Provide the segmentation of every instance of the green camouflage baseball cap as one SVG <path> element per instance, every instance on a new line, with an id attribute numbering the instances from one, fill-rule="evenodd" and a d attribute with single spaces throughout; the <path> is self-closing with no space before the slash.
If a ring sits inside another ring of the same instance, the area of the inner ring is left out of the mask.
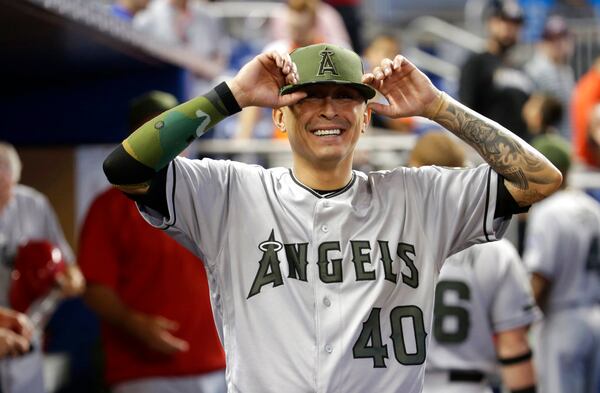
<path id="1" fill-rule="evenodd" d="M 292 84 L 284 86 L 280 92 L 281 95 L 288 94 L 298 90 L 304 86 L 323 83 L 329 83 L 349 85 L 357 89 L 366 99 L 370 99 L 374 97 L 376 93 L 375 89 L 361 82 L 363 74 L 363 66 L 360 57 L 354 52 L 339 46 L 328 44 L 317 44 L 296 49 L 290 55 L 292 60 L 297 66 L 299 81 L 297 84 Z"/>

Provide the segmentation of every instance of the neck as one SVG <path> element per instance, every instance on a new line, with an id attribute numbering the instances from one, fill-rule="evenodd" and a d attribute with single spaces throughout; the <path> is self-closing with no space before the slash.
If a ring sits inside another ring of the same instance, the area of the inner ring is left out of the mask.
<path id="1" fill-rule="evenodd" d="M 304 165 L 295 161 L 293 168 L 294 175 L 304 185 L 313 189 L 322 190 L 334 190 L 342 188 L 348 184 L 352 177 L 352 171 L 351 162 L 348 164 L 340 164 L 333 166 L 321 166 L 319 167 Z"/>

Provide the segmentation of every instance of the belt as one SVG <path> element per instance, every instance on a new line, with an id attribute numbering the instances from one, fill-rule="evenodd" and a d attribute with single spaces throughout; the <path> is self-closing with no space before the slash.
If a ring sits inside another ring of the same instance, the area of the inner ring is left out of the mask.
<path id="1" fill-rule="evenodd" d="M 452 370 L 447 370 L 450 381 L 457 382 L 471 382 L 478 383 L 484 380 L 485 376 L 482 372 L 475 370 L 466 370 L 450 369 Z"/>

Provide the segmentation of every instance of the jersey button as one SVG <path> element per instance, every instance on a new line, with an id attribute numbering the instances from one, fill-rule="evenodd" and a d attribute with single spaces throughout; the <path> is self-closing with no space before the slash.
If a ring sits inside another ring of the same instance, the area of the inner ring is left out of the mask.
<path id="1" fill-rule="evenodd" d="M 328 227 L 327 225 L 323 225 L 321 228 L 323 232 L 328 232 Z"/>
<path id="2" fill-rule="evenodd" d="M 322 205 L 323 205 L 324 208 L 328 208 L 330 205 L 331 204 L 327 201 L 324 201 Z"/>
<path id="3" fill-rule="evenodd" d="M 329 344 L 325 345 L 325 351 L 328 353 L 332 353 L 333 349 L 334 348 L 330 345 Z"/>
<path id="4" fill-rule="evenodd" d="M 326 296 L 323 300 L 323 304 L 327 307 L 331 306 L 331 302 L 329 298 L 327 297 Z"/>

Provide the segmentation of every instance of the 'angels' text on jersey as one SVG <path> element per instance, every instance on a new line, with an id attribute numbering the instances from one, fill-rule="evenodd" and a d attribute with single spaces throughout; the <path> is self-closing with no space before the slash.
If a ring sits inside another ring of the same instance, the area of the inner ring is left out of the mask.
<path id="1" fill-rule="evenodd" d="M 393 268 L 393 259 L 388 241 L 378 240 L 376 245 L 367 240 L 350 240 L 347 245 L 342 245 L 340 241 L 330 241 L 319 244 L 318 253 L 319 278 L 324 283 L 337 283 L 343 281 L 343 270 L 342 259 L 331 257 L 331 252 L 341 252 L 343 246 L 351 248 L 352 260 L 354 267 L 356 281 L 369 281 L 377 279 L 375 271 L 370 270 L 366 267 L 373 263 L 370 252 L 377 246 L 381 257 L 380 261 L 383 265 L 384 279 L 397 284 L 398 275 Z M 283 285 L 283 279 L 280 267 L 279 251 L 283 249 L 287 260 L 289 271 L 288 278 L 307 281 L 307 268 L 308 262 L 307 255 L 308 243 L 283 244 L 275 239 L 273 229 L 268 239 L 260 243 L 258 247 L 263 253 L 256 275 L 248 295 L 248 299 L 253 296 L 259 294 L 263 286 L 271 284 L 275 287 Z M 400 241 L 396 246 L 396 254 L 408 268 L 411 274 L 400 273 L 403 283 L 413 288 L 418 288 L 418 271 L 414 263 L 415 253 L 415 246 Z"/>

